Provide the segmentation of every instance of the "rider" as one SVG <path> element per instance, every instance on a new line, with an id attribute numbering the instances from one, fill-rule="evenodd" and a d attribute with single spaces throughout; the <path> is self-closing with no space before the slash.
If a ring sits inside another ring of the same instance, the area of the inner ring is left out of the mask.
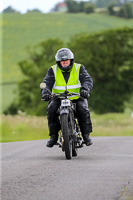
<path id="1" fill-rule="evenodd" d="M 56 63 L 58 63 L 49 68 L 45 78 L 44 78 L 43 82 L 46 83 L 46 88 L 42 89 L 42 98 L 47 101 L 49 101 L 47 111 L 48 123 L 50 140 L 48 141 L 46 146 L 48 147 L 52 147 L 57 143 L 59 130 L 61 129 L 57 111 L 60 105 L 60 99 L 52 99 L 51 101 L 51 91 L 55 93 L 57 93 L 64 92 L 67 85 L 67 90 L 71 92 L 77 92 L 84 98 L 79 98 L 75 97 L 75 99 L 71 100 L 76 103 L 76 113 L 83 139 L 84 140 L 86 145 L 88 146 L 92 144 L 92 140 L 89 136 L 92 131 L 92 125 L 90 117 L 90 113 L 88 107 L 88 103 L 87 98 L 93 86 L 93 82 L 91 77 L 87 72 L 85 68 L 82 64 L 75 63 L 74 60 L 74 55 L 70 49 L 66 48 L 60 48 L 55 55 Z"/>

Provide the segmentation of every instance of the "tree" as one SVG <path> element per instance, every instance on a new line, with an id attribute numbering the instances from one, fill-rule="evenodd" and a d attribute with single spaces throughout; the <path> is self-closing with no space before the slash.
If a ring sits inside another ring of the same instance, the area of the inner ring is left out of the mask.
<path id="1" fill-rule="evenodd" d="M 27 13 L 36 14 L 42 13 L 43 12 L 38 9 L 34 9 L 32 10 L 27 10 Z"/>
<path id="2" fill-rule="evenodd" d="M 89 13 L 93 13 L 95 8 L 95 4 L 91 3 L 92 2 L 78 1 L 78 2 L 75 0 L 65 0 L 65 2 L 68 8 L 68 12 L 71 13 L 84 12 Z"/>
<path id="3" fill-rule="evenodd" d="M 118 13 L 118 16 L 126 18 L 133 18 L 133 5 L 130 3 L 126 3 L 122 5 Z"/>
<path id="4" fill-rule="evenodd" d="M 2 11 L 4 12 L 2 13 L 18 13 L 15 9 L 10 6 L 8 7 Z"/>
<path id="5" fill-rule="evenodd" d="M 19 98 L 17 104 L 18 109 L 23 110 L 21 111 L 26 111 L 26 113 L 36 115 L 42 115 L 46 114 L 46 110 L 47 104 L 46 102 L 41 102 L 41 94 L 39 86 L 46 74 L 49 67 L 53 65 L 55 61 L 54 57 L 57 50 L 63 46 L 63 42 L 58 39 L 50 39 L 46 41 L 45 41 L 33 48 L 29 49 L 29 59 L 23 61 L 19 63 L 21 69 L 23 74 L 25 75 L 25 79 L 19 83 L 18 88 L 18 92 Z"/>
<path id="6" fill-rule="evenodd" d="M 71 13 L 75 13 L 79 12 L 80 8 L 79 7 L 79 3 L 73 0 L 65 0 L 66 6 L 67 4 L 68 12 Z"/>
<path id="7" fill-rule="evenodd" d="M 108 7 L 110 4 L 118 4 L 119 2 L 119 0 L 97 0 L 96 2 L 96 6 L 100 8 Z"/>
<path id="8" fill-rule="evenodd" d="M 93 13 L 95 10 L 95 5 L 93 4 L 87 3 L 89 4 L 86 4 L 84 9 L 85 11 L 85 13 L 90 14 L 88 13 Z"/>
<path id="9" fill-rule="evenodd" d="M 111 30 L 93 35 L 78 35 L 71 40 L 69 46 L 75 54 L 76 61 L 85 65 L 89 73 L 92 77 L 94 81 L 94 87 L 92 91 L 90 100 L 89 101 L 90 106 L 94 111 L 98 113 L 117 112 L 124 112 L 124 102 L 128 100 L 133 92 L 132 90 L 133 86 L 132 76 L 133 72 L 133 29 L 121 29 L 119 30 Z"/>
<path id="10" fill-rule="evenodd" d="M 97 113 L 119 112 L 123 112 L 125 104 L 131 97 L 133 93 L 132 89 L 133 87 L 133 28 L 123 28 L 125 29 L 111 30 L 107 31 L 98 33 L 92 35 L 84 34 L 80 34 L 71 38 L 70 42 L 67 46 L 74 52 L 75 56 L 75 61 L 84 65 L 91 76 L 94 82 L 94 87 L 91 93 L 91 98 L 89 98 L 89 107 Z M 20 67 L 22 71 L 25 76 L 25 79 L 19 83 L 18 88 L 19 97 L 16 106 L 12 105 L 13 107 L 13 112 L 15 112 L 17 105 L 17 108 L 29 114 L 38 115 L 42 115 L 46 114 L 47 103 L 41 102 L 41 94 L 39 86 L 43 79 L 46 74 L 48 68 L 55 63 L 54 57 L 57 50 L 63 47 L 63 42 L 58 39 L 49 39 L 36 46 L 29 49 L 29 58 L 19 63 Z"/>
<path id="11" fill-rule="evenodd" d="M 108 7 L 108 11 L 110 15 L 115 15 L 116 13 L 114 10 L 114 8 L 115 4 L 110 4 Z"/>
<path id="12" fill-rule="evenodd" d="M 87 3 L 83 1 L 80 1 L 79 4 L 79 12 L 84 12 L 85 10 L 85 6 Z"/>

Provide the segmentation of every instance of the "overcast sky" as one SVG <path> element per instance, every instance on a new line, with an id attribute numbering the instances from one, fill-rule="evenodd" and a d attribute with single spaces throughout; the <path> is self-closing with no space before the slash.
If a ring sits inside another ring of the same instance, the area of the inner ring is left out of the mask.
<path id="1" fill-rule="evenodd" d="M 55 4 L 59 2 L 63 2 L 63 0 L 0 0 L 0 12 L 4 9 L 8 7 L 9 6 L 11 6 L 16 9 L 16 10 L 21 12 L 24 13 L 29 9 L 30 10 L 36 8 L 37 8 L 44 12 L 49 12 L 50 9 L 54 7 Z"/>

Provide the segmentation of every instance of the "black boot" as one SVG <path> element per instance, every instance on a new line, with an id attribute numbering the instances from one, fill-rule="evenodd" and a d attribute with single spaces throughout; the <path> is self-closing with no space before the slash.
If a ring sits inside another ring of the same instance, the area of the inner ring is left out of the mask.
<path id="1" fill-rule="evenodd" d="M 57 143 L 58 137 L 56 135 L 52 135 L 50 139 L 47 143 L 46 146 L 48 147 L 52 147 Z"/>
<path id="2" fill-rule="evenodd" d="M 93 144 L 92 139 L 88 136 L 90 135 L 87 134 L 83 135 L 83 137 L 84 141 L 87 147 L 88 146 L 89 146 Z"/>

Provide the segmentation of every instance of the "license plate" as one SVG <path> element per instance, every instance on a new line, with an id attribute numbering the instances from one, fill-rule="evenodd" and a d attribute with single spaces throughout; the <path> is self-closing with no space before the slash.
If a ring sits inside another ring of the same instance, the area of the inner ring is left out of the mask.
<path id="1" fill-rule="evenodd" d="M 71 104 L 70 105 L 70 100 L 68 99 L 63 100 L 61 102 L 61 106 L 70 106 Z"/>

